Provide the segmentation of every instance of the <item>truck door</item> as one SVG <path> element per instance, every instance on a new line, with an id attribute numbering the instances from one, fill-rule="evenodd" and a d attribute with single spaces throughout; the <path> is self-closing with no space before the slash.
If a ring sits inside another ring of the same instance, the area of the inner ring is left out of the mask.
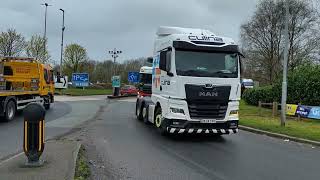
<path id="1" fill-rule="evenodd" d="M 169 96 L 173 93 L 170 92 L 174 89 L 171 88 L 172 82 L 173 72 L 172 74 L 171 61 L 172 50 L 173 49 L 169 48 L 165 50 L 160 52 L 160 58 L 159 67 L 161 71 L 160 82 L 160 92 L 161 90 L 163 94 Z"/>

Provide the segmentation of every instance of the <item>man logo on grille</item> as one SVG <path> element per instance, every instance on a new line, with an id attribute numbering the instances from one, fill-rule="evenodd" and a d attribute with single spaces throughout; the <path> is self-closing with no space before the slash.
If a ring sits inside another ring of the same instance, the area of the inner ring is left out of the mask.
<path id="1" fill-rule="evenodd" d="M 218 92 L 199 92 L 199 96 L 202 97 L 218 97 Z"/>

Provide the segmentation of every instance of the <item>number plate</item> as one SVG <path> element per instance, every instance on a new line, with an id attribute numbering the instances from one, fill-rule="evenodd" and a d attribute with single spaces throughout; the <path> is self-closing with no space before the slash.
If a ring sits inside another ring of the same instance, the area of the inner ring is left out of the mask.
<path id="1" fill-rule="evenodd" d="M 216 123 L 216 120 L 214 119 L 204 119 L 199 121 L 201 122 L 199 123 Z"/>

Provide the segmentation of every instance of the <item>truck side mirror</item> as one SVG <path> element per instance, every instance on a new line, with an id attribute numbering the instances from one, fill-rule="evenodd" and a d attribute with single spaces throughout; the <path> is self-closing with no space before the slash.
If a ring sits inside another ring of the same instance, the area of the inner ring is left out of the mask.
<path id="1" fill-rule="evenodd" d="M 147 62 L 152 64 L 153 62 L 153 58 L 152 57 L 148 57 L 147 60 Z"/>
<path id="2" fill-rule="evenodd" d="M 175 75 L 171 72 L 167 72 L 167 75 L 171 77 L 173 77 Z"/>
<path id="3" fill-rule="evenodd" d="M 244 70 L 243 61 L 242 59 L 246 58 L 245 57 L 243 54 L 239 53 L 239 61 L 240 71 L 240 75 L 242 75 Z"/>
<path id="4" fill-rule="evenodd" d="M 161 51 L 160 54 L 160 59 L 159 68 L 162 70 L 166 71 L 166 51 Z"/>

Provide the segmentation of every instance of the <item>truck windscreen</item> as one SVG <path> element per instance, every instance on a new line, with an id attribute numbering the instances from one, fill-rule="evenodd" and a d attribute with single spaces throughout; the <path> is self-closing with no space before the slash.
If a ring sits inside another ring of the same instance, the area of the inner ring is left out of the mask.
<path id="1" fill-rule="evenodd" d="M 230 78 L 234 78 L 238 77 L 238 57 L 237 53 L 226 53 L 206 52 L 184 51 L 179 50 L 174 54 L 176 54 L 175 61 L 176 65 L 176 69 L 177 75 L 184 76 L 209 77 Z"/>
<path id="2" fill-rule="evenodd" d="M 141 73 L 140 76 L 140 83 L 148 84 L 152 84 L 152 74 L 147 74 Z"/>

